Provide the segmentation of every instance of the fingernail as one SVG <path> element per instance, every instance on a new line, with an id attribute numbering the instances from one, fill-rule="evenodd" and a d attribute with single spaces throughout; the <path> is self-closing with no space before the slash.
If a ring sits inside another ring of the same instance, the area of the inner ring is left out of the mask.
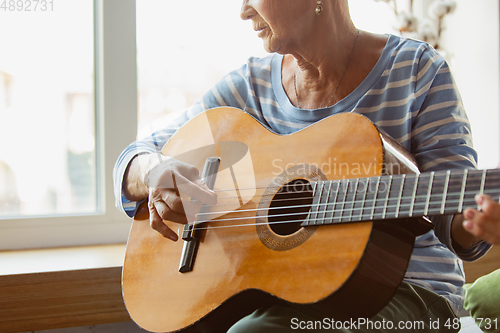
<path id="1" fill-rule="evenodd" d="M 471 222 L 467 221 L 464 221 L 463 226 L 466 230 L 471 230 L 473 226 Z"/>
<path id="2" fill-rule="evenodd" d="M 168 235 L 168 238 L 173 241 L 176 242 L 178 238 L 177 239 L 177 235 Z"/>
<path id="3" fill-rule="evenodd" d="M 470 211 L 467 211 L 465 215 L 467 219 L 472 219 L 474 216 L 474 212 L 472 210 L 468 210 Z"/>
<path id="4" fill-rule="evenodd" d="M 483 203 L 484 199 L 482 195 L 478 194 L 475 196 L 475 200 L 480 206 Z"/>

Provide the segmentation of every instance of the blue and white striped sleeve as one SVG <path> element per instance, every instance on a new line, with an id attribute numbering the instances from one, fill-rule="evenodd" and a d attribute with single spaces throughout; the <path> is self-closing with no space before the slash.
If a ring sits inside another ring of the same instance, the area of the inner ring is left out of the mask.
<path id="1" fill-rule="evenodd" d="M 417 97 L 416 101 L 420 106 L 419 111 L 413 122 L 411 137 L 412 137 L 411 148 L 421 171 L 433 171 L 449 169 L 477 168 L 477 154 L 472 147 L 472 139 L 471 128 L 456 85 L 446 61 L 430 47 L 421 57 L 419 61 L 415 94 Z M 438 216 L 432 218 L 435 225 L 434 232 L 441 242 L 462 259 L 468 261 L 478 259 L 491 247 L 483 241 L 470 249 L 458 251 L 452 246 L 451 230 L 452 216 Z"/>

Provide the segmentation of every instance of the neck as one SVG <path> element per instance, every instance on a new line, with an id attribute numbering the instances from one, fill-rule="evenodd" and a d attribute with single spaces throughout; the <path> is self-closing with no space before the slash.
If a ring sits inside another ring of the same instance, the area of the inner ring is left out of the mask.
<path id="1" fill-rule="evenodd" d="M 308 24 L 303 33 L 297 34 L 297 39 L 291 40 L 283 51 L 285 55 L 283 62 L 282 73 L 283 86 L 293 104 L 302 108 L 311 109 L 329 106 L 329 101 L 337 102 L 343 94 L 333 94 L 340 82 L 342 76 L 350 77 L 346 70 L 353 47 L 359 31 L 354 25 L 350 17 L 347 1 L 329 1 L 319 16 L 314 15 L 314 19 Z M 300 102 L 297 98 L 295 91 L 298 92 Z M 361 34 L 358 39 L 363 39 Z"/>
<path id="2" fill-rule="evenodd" d="M 289 95 L 298 107 L 310 108 L 310 109 L 330 106 L 335 99 L 339 100 L 337 92 L 342 83 L 344 77 L 348 71 L 356 48 L 360 32 L 353 25 L 348 33 L 344 33 L 339 37 L 335 37 L 335 33 L 320 42 L 315 43 L 311 41 L 312 45 L 304 47 L 285 57 L 283 68 L 284 76 L 284 80 L 287 76 L 292 78 L 293 90 L 294 94 L 290 94 L 290 89 L 288 89 Z M 313 45 L 321 45 L 315 47 Z"/>
<path id="3" fill-rule="evenodd" d="M 384 176 L 368 178 L 317 182 L 313 184 L 313 194 L 314 198 L 309 218 L 303 225 L 313 225 L 404 218 L 462 213 L 465 207 L 476 207 L 475 195 L 485 193 L 498 200 L 500 193 L 497 185 L 500 178 L 500 169 L 490 170 L 463 170 L 443 171 L 418 174 Z"/>

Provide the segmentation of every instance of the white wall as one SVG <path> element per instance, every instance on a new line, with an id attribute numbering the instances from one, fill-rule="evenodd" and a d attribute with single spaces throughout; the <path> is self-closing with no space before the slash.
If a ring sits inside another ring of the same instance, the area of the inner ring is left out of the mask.
<path id="1" fill-rule="evenodd" d="M 499 0 L 481 0 L 477 1 L 465 0 L 457 0 L 457 10 L 445 18 L 445 27 L 441 44 L 447 52 L 451 68 L 462 95 L 463 101 L 471 123 L 473 132 L 474 145 L 479 155 L 479 168 L 495 168 L 500 161 L 500 100 L 499 96 L 500 88 L 499 42 L 500 38 L 499 29 Z"/>

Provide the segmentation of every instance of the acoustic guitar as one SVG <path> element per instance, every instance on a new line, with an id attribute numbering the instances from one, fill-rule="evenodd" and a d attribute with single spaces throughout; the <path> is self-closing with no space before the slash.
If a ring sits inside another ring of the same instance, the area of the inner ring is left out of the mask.
<path id="1" fill-rule="evenodd" d="M 293 134 L 281 135 L 273 133 L 243 111 L 226 107 L 209 110 L 193 118 L 177 131 L 162 149 L 162 153 L 198 167 L 206 183 L 218 193 L 217 205 L 203 207 L 194 222 L 184 225 L 164 221 L 181 236 L 177 242 L 166 239 L 150 227 L 145 203 L 139 210 L 133 222 L 127 246 L 122 278 L 123 295 L 126 307 L 132 319 L 144 329 L 154 332 L 225 332 L 233 323 L 258 308 L 284 303 L 323 318 L 369 318 L 380 310 L 392 297 L 403 279 L 413 248 L 415 237 L 430 230 L 433 225 L 424 216 L 460 213 L 466 207 L 475 206 L 474 195 L 478 193 L 499 194 L 491 185 L 491 177 L 498 178 L 500 170 L 461 170 L 425 173 L 420 174 L 411 156 L 362 115 L 351 113 L 333 115 Z"/>

